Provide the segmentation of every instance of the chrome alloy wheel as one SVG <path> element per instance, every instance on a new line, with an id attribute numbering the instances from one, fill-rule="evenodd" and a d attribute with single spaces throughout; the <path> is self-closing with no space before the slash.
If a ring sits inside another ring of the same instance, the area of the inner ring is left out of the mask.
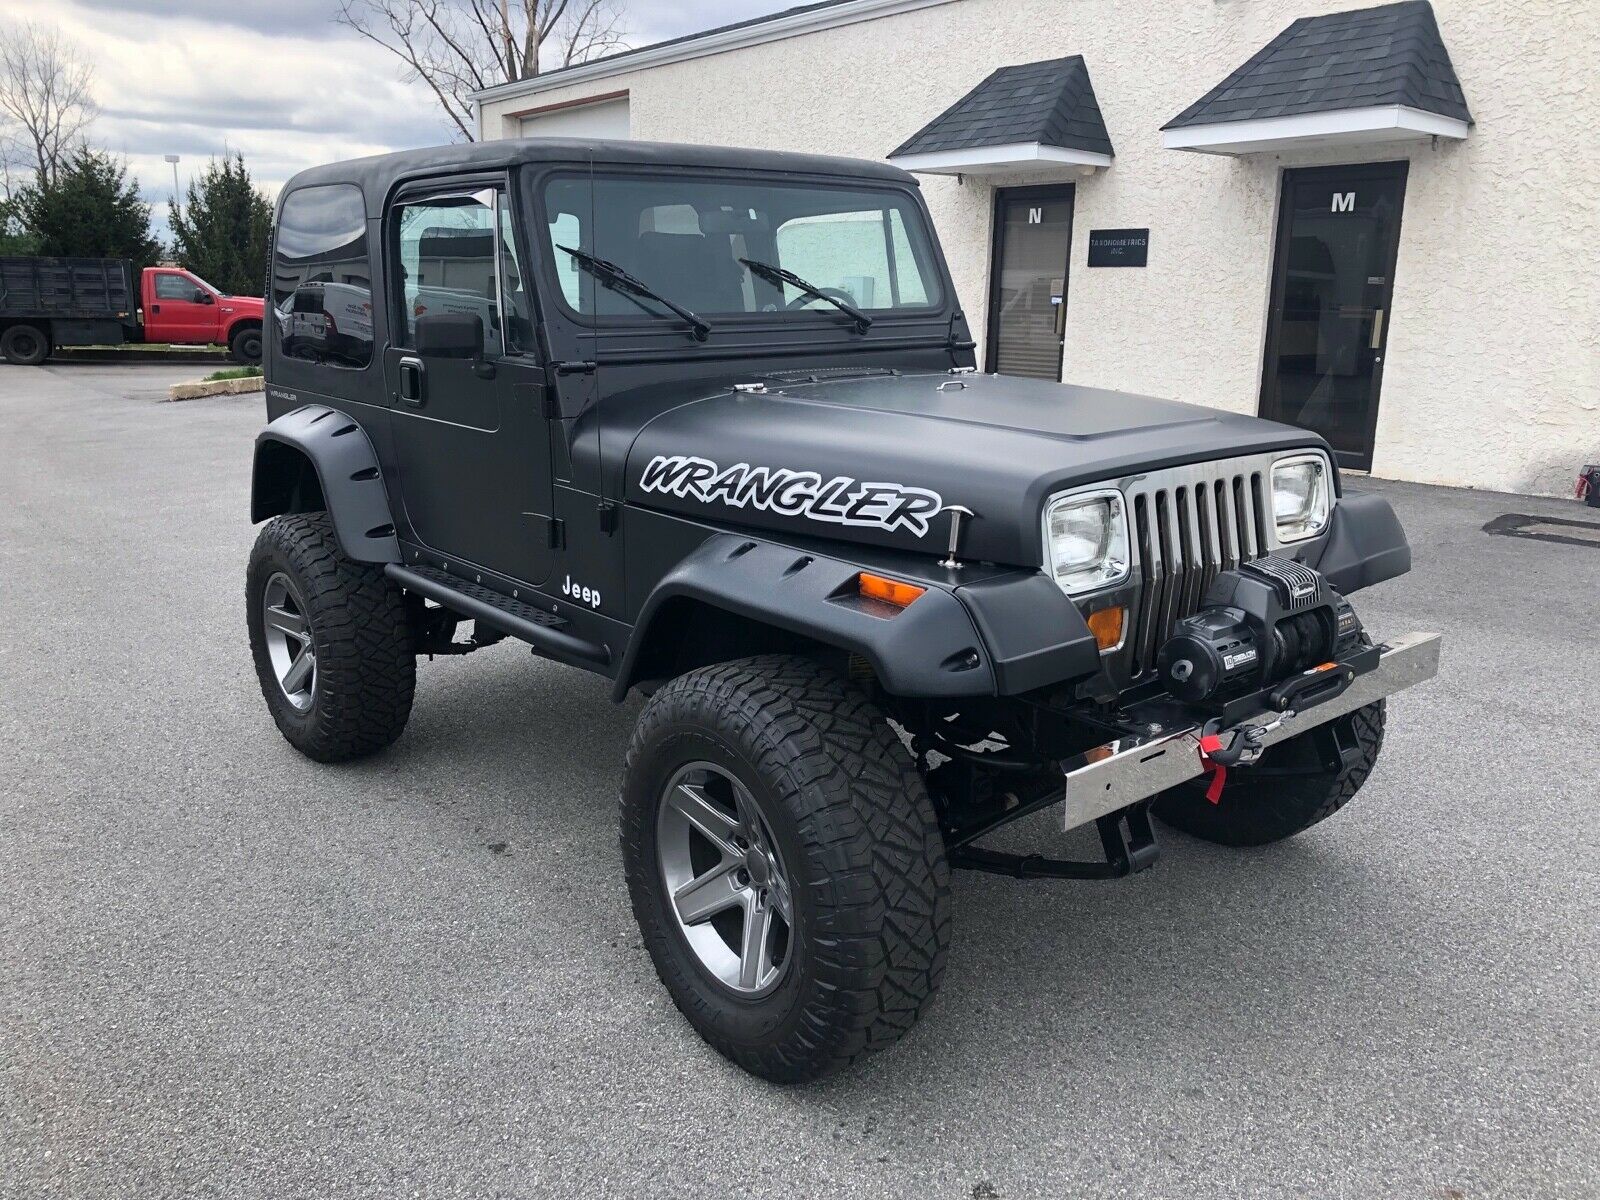
<path id="1" fill-rule="evenodd" d="M 657 855 L 673 918 L 701 965 L 727 987 L 747 998 L 764 994 L 777 986 L 789 961 L 793 938 L 793 903 L 790 882 L 767 824 L 748 789 L 723 768 L 702 760 L 676 771 L 661 796 L 657 817 Z"/>
<path id="2" fill-rule="evenodd" d="M 274 674 L 285 697 L 297 711 L 308 711 L 313 703 L 316 681 L 316 663 L 310 624 L 299 591 L 285 573 L 277 572 L 270 577 L 264 589 L 262 601 L 263 634 Z"/>

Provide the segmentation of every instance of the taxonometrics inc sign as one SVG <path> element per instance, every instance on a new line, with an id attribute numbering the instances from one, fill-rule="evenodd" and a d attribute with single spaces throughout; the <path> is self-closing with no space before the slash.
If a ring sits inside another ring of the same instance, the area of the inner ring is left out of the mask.
<path id="1" fill-rule="evenodd" d="M 1091 230 L 1089 236 L 1088 267 L 1146 267 L 1149 238 L 1149 228 Z"/>

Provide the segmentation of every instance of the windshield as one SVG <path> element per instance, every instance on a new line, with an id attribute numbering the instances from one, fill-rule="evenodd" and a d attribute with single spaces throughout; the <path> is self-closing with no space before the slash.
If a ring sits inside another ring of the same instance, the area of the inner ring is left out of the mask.
<path id="1" fill-rule="evenodd" d="M 615 264 L 663 297 L 702 316 L 803 312 L 808 320 L 837 312 L 827 299 L 759 269 L 759 263 L 781 268 L 829 296 L 864 312 L 927 311 L 942 304 L 940 284 L 921 210 L 904 192 L 853 185 L 790 185 L 737 179 L 631 176 L 556 176 L 544 187 L 546 253 L 567 306 L 579 315 L 638 317 L 656 305 L 596 284 L 561 247 L 572 247 Z"/>

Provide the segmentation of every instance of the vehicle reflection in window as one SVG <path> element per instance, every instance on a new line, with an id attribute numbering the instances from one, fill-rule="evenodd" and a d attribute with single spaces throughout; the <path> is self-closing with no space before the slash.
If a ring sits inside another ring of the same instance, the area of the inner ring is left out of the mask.
<path id="1" fill-rule="evenodd" d="M 313 186 L 294 191 L 285 199 L 277 230 L 273 256 L 271 301 L 281 353 L 286 357 L 329 366 L 362 368 L 371 361 L 374 334 L 366 220 L 360 190 L 350 184 Z"/>

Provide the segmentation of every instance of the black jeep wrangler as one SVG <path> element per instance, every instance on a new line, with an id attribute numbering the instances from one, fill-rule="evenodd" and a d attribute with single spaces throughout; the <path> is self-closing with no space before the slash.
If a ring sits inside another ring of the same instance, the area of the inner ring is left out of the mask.
<path id="1" fill-rule="evenodd" d="M 1346 597 L 1410 568 L 1405 534 L 1383 498 L 1345 494 L 1327 447 L 1316 435 L 1257 419 L 1141 396 L 975 373 L 972 340 L 914 179 L 879 163 L 714 148 L 550 140 L 454 146 L 321 167 L 292 179 L 277 206 L 266 361 L 268 418 L 255 449 L 252 520 L 265 523 L 247 568 L 249 636 L 264 696 L 281 733 L 302 753 L 326 763 L 377 752 L 399 737 L 409 716 L 418 657 L 469 652 L 510 639 L 645 696 L 621 786 L 621 852 L 642 936 L 675 1002 L 710 1044 L 771 1080 L 811 1080 L 900 1038 L 932 1001 L 947 960 L 953 866 L 1026 877 L 1111 878 L 1149 867 L 1158 855 L 1150 818 L 1226 846 L 1254 846 L 1294 835 L 1339 810 L 1371 772 L 1383 738 L 1386 696 L 1436 672 L 1437 636 L 1370 637 Z M 1007 855 L 979 844 L 997 827 L 1055 804 L 1068 828 L 1096 826 L 1103 859 Z"/>

